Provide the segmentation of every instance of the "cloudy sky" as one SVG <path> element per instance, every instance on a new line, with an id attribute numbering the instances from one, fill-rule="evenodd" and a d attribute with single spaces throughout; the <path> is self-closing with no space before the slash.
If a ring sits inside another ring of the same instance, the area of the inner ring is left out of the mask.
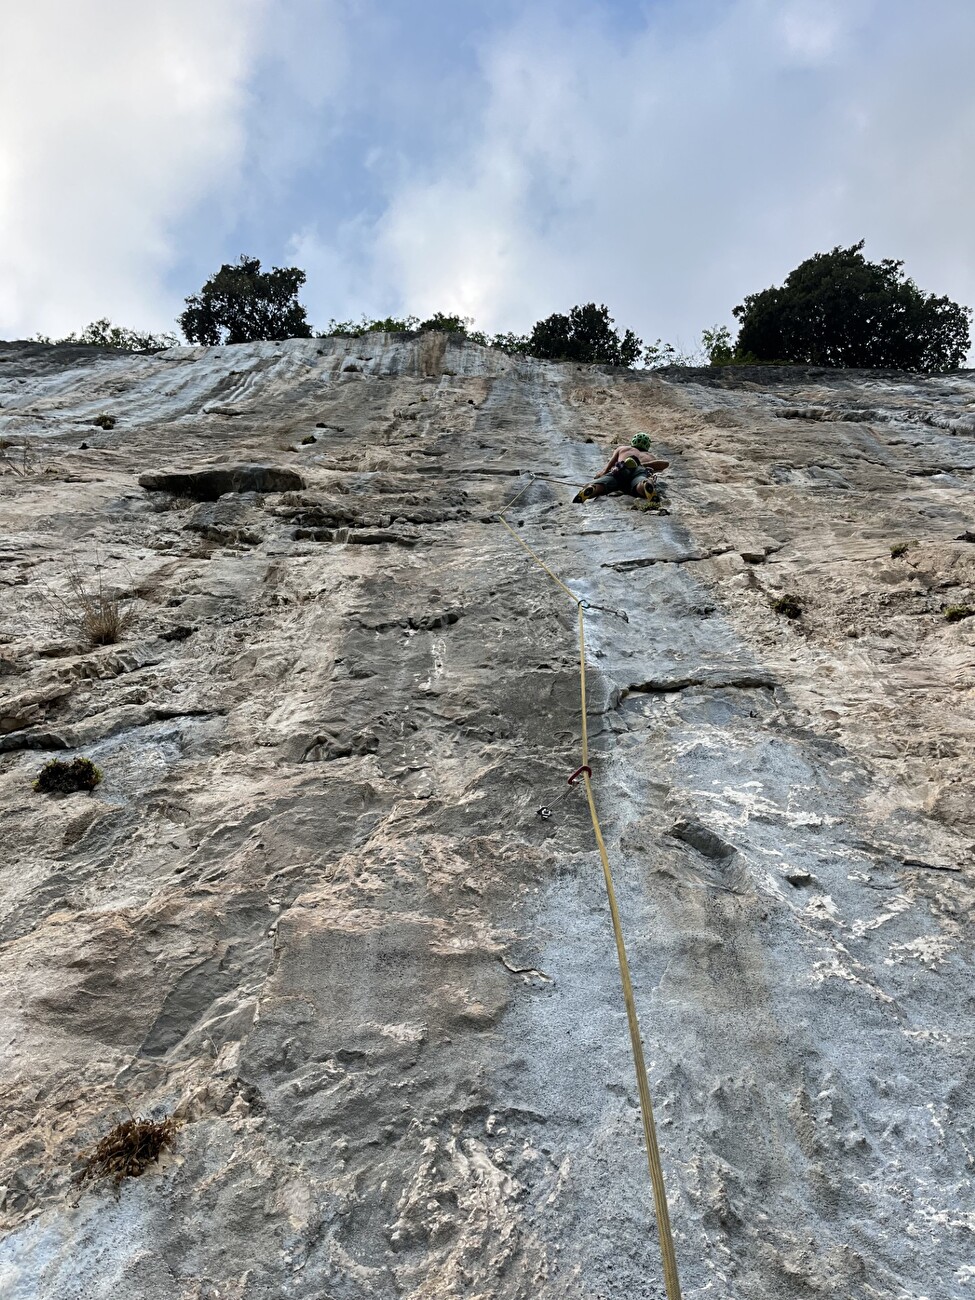
<path id="1" fill-rule="evenodd" d="M 866 237 L 868 257 L 900 257 L 921 287 L 975 307 L 975 5 L 969 0 L 164 0 L 8 0 L 0 55 L 0 338 L 65 333 L 103 315 L 134 328 L 171 329 L 184 301 L 222 263 L 248 252 L 269 265 L 300 265 L 309 275 L 303 298 L 316 327 L 334 318 L 459 310 L 488 330 L 527 330 L 537 318 L 583 301 L 607 302 L 618 324 L 691 347 L 707 324 L 732 323 L 731 309 L 745 294 L 779 282 L 805 256 Z"/>

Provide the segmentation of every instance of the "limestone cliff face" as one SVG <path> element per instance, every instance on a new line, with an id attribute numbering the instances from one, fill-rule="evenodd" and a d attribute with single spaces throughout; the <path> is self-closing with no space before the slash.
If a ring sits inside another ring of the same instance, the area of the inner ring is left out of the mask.
<path id="1" fill-rule="evenodd" d="M 975 605 L 975 375 L 933 379 L 768 369 L 657 376 L 527 362 L 431 335 L 267 344 L 133 356 L 19 345 L 0 346 L 0 433 L 12 441 L 0 480 L 2 613 L 0 729 L 2 1069 L 0 1293 L 9 1300 L 204 1300 L 662 1297 L 663 1292 L 615 954 L 585 800 L 565 779 L 580 761 L 574 608 L 493 519 L 536 471 L 511 516 L 521 535 L 587 600 L 594 782 L 620 895 L 688 1300 L 939 1300 L 970 1295 L 974 1280 L 972 918 L 975 619 L 946 620 L 944 607 Z M 128 1112 L 183 1118 L 174 1150 L 119 1192 L 75 1185 L 80 1154 Z M 669 460 L 669 515 L 643 513 L 628 499 L 568 504 L 613 444 L 645 428 Z M 56 615 L 70 576 L 131 595 L 135 620 L 120 643 L 91 650 Z M 96 792 L 49 798 L 30 789 L 42 763 L 88 755 L 105 773 Z M 805 611 L 791 620 L 773 606 L 787 594 Z"/>

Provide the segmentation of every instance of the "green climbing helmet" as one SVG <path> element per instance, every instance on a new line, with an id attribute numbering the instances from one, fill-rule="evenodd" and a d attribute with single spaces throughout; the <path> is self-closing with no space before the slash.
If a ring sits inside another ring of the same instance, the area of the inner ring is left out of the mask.
<path id="1" fill-rule="evenodd" d="M 643 431 L 634 435 L 631 440 L 631 445 L 641 451 L 648 451 L 651 445 L 650 437 Z"/>

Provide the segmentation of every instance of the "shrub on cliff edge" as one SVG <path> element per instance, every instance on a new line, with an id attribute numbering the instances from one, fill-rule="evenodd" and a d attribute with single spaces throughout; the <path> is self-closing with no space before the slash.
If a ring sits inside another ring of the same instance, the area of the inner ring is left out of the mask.
<path id="1" fill-rule="evenodd" d="M 838 247 L 807 259 L 786 277 L 784 284 L 748 296 L 733 311 L 741 323 L 734 354 L 753 353 L 756 359 L 835 367 L 888 368 L 922 372 L 951 370 L 960 366 L 969 349 L 969 310 L 945 298 L 924 294 L 911 279 L 904 277 L 902 262 L 888 259 L 872 264 L 862 256 L 863 240 L 848 248 Z"/>

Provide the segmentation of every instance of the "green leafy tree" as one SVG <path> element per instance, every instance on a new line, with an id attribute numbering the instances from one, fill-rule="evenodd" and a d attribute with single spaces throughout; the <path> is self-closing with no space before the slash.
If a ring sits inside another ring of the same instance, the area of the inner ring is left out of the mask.
<path id="1" fill-rule="evenodd" d="M 852 246 L 812 256 L 790 273 L 781 288 L 774 287 L 749 296 L 733 312 L 741 323 L 735 349 L 736 358 L 752 352 L 757 359 L 839 367 L 890 368 L 924 372 L 957 369 L 968 351 L 970 310 L 945 298 L 926 295 L 903 273 L 903 262 L 887 259 L 875 264 L 863 258 L 863 240 Z"/>
<path id="2" fill-rule="evenodd" d="M 151 333 L 132 330 L 115 325 L 106 317 L 89 323 L 79 334 L 72 333 L 58 340 L 37 334 L 34 341 L 50 344 L 77 344 L 103 347 L 132 352 L 164 349 L 175 345 L 179 342 L 176 335 L 167 333 L 156 335 Z"/>
<path id="3" fill-rule="evenodd" d="M 262 272 L 259 259 L 242 256 L 237 264 L 223 264 L 219 271 L 206 282 L 199 294 L 186 298 L 186 309 L 178 320 L 187 341 L 208 345 L 311 337 L 312 332 L 307 320 L 305 308 L 298 302 L 297 295 L 307 276 L 298 268 L 274 268 L 269 272 Z"/>
<path id="4" fill-rule="evenodd" d="M 641 356 L 642 342 L 632 331 L 626 330 L 621 338 L 605 305 L 590 304 L 573 307 L 567 315 L 556 314 L 536 323 L 529 337 L 527 351 L 535 357 L 629 367 Z"/>

